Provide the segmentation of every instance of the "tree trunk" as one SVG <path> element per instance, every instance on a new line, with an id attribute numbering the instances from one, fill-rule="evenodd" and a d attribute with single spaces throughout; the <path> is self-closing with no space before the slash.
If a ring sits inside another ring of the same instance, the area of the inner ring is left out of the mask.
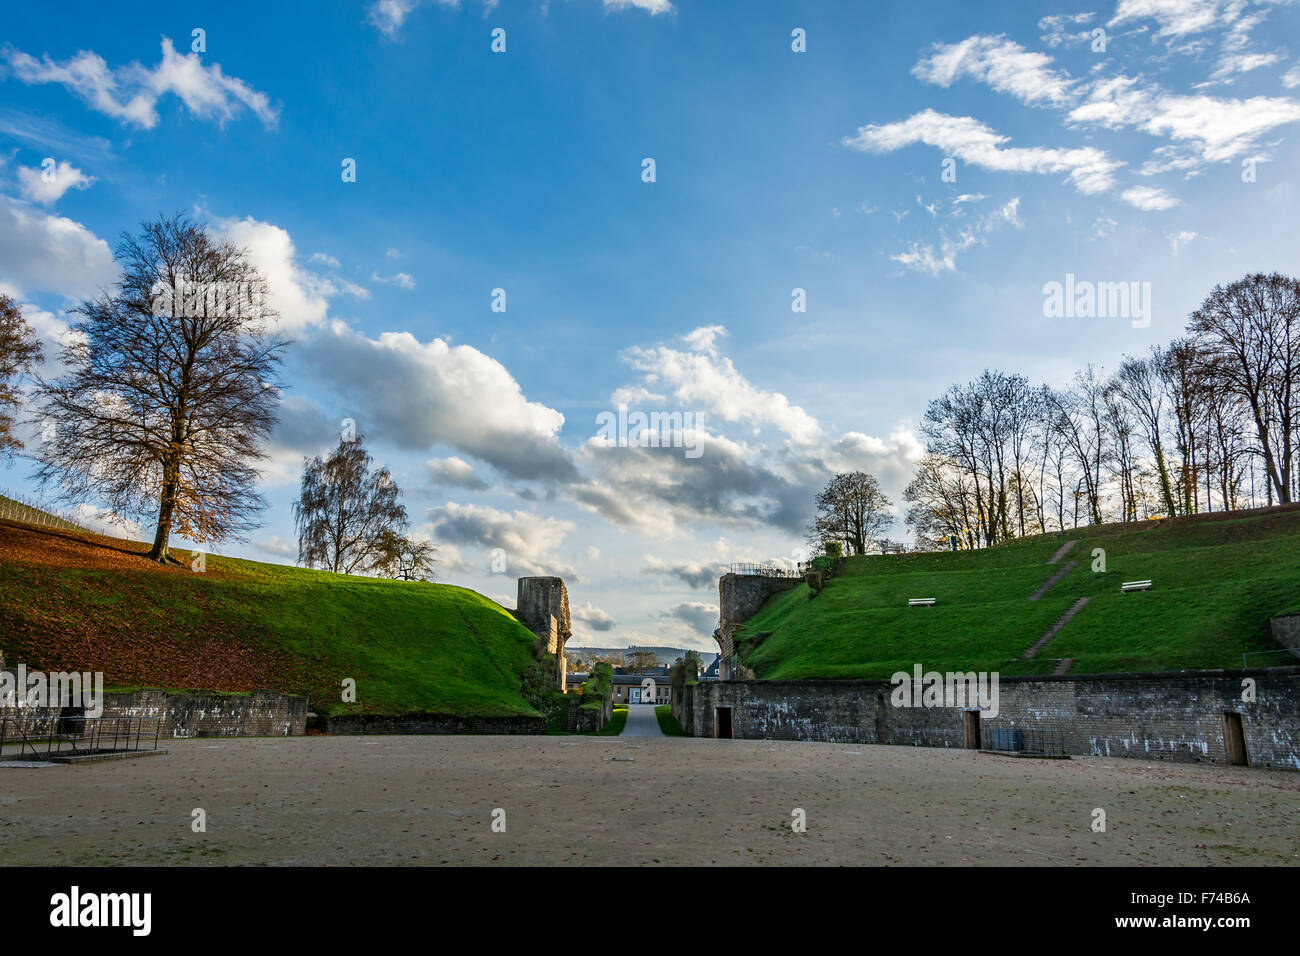
<path id="1" fill-rule="evenodd" d="M 159 512 L 153 545 L 147 557 L 159 563 L 167 563 L 169 554 L 169 541 L 173 520 L 176 497 L 179 483 L 177 467 L 169 465 L 164 468 L 164 480 Z"/>

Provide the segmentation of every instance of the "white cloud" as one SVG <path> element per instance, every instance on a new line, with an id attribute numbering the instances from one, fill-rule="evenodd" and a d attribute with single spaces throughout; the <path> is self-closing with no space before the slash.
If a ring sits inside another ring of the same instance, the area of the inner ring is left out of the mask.
<path id="1" fill-rule="evenodd" d="M 368 17 L 369 22 L 390 38 L 394 38 L 403 25 L 408 15 L 413 11 L 417 4 L 417 0 L 379 0 L 369 8 Z"/>
<path id="2" fill-rule="evenodd" d="M 695 589 L 706 589 L 715 586 L 723 570 L 722 565 L 700 563 L 695 561 L 680 561 L 670 563 L 652 555 L 646 555 L 645 572 L 663 577 L 676 579 Z"/>
<path id="3" fill-rule="evenodd" d="M 589 630 L 594 631 L 606 632 L 612 630 L 615 625 L 614 618 L 605 611 L 588 601 L 581 605 L 574 606 L 571 610 L 571 616 L 573 620 L 585 624 Z"/>
<path id="4" fill-rule="evenodd" d="M 663 346 L 648 349 L 637 347 L 626 351 L 625 358 L 631 366 L 644 373 L 646 385 L 665 387 L 684 408 L 716 415 L 726 422 L 747 422 L 757 427 L 770 425 L 780 430 L 799 444 L 815 443 L 822 431 L 814 418 L 783 395 L 756 388 L 735 367 L 730 358 L 719 356 L 715 340 L 725 334 L 725 328 L 716 325 L 694 330 L 685 337 L 688 349 L 684 351 Z"/>
<path id="5" fill-rule="evenodd" d="M 985 83 L 996 91 L 1009 94 L 1030 105 L 1061 106 L 1068 104 L 1075 95 L 1072 88 L 1075 82 L 1067 74 L 1051 68 L 1052 59 L 1048 55 L 1028 51 L 1019 44 L 1002 36 L 975 35 L 955 44 L 935 43 L 930 55 L 917 63 L 911 72 L 921 80 L 946 88 L 960 78 L 967 77 Z"/>
<path id="6" fill-rule="evenodd" d="M 673 12 L 674 8 L 670 0 L 603 0 L 604 8 L 614 10 L 637 9 L 644 10 L 653 15 Z"/>
<path id="7" fill-rule="evenodd" d="M 1108 25 L 1112 27 L 1140 20 L 1151 19 L 1158 23 L 1159 28 L 1155 34 L 1156 38 L 1169 37 L 1179 37 L 1208 30 L 1220 23 L 1220 0 L 1119 0 L 1118 6 Z"/>
<path id="8" fill-rule="evenodd" d="M 720 611 L 719 605 L 693 601 L 683 602 L 662 613 L 661 617 L 674 619 L 683 623 L 695 630 L 710 634 L 718 626 Z"/>
<path id="9" fill-rule="evenodd" d="M 18 166 L 17 171 L 21 194 L 27 199 L 47 205 L 57 201 L 68 190 L 73 188 L 84 190 L 96 181 L 95 177 L 86 175 L 79 169 L 64 161 L 60 161 L 49 171 L 53 174 L 48 176 L 45 167 L 28 167 Z"/>
<path id="10" fill-rule="evenodd" d="M 250 262 L 257 268 L 267 283 L 267 305 L 279 312 L 275 327 L 281 334 L 296 335 L 323 322 L 328 314 L 328 295 L 338 290 L 333 284 L 302 268 L 297 262 L 294 244 L 288 232 L 280 227 L 250 218 L 218 220 L 217 226 L 225 236 L 247 250 Z"/>
<path id="11" fill-rule="evenodd" d="M 372 271 L 372 280 L 384 284 L 394 284 L 405 290 L 409 290 L 415 288 L 415 280 L 408 274 L 400 272 L 388 277 L 381 276 L 377 271 Z"/>
<path id="12" fill-rule="evenodd" d="M 856 136 L 843 138 L 844 146 L 868 152 L 886 153 L 917 144 L 932 146 L 963 161 L 992 171 L 1042 174 L 1065 173 L 1068 180 L 1082 193 L 1093 194 L 1109 190 L 1114 184 L 1114 172 L 1124 164 L 1109 158 L 1104 151 L 1091 147 L 1075 148 L 1003 147 L 1010 140 L 974 118 L 953 116 L 926 109 L 902 121 L 880 125 L 870 125 L 859 128 Z"/>
<path id="13" fill-rule="evenodd" d="M 1281 76 L 1281 81 L 1284 86 L 1289 89 L 1300 87 L 1300 64 L 1297 64 Z"/>
<path id="14" fill-rule="evenodd" d="M 407 332 L 383 332 L 374 340 L 336 320 L 299 344 L 303 355 L 330 386 L 352 404 L 359 427 L 376 438 L 383 437 L 404 448 L 426 450 L 443 443 L 484 461 L 514 478 L 568 480 L 577 477 L 572 461 L 556 439 L 565 419 L 559 411 L 526 399 L 520 386 L 500 362 L 469 346 L 451 346 L 440 338 L 423 343 Z"/>
<path id="15" fill-rule="evenodd" d="M 1255 150 L 1262 135 L 1280 126 L 1300 121 L 1300 104 L 1286 98 L 1260 96 L 1244 99 L 1169 94 L 1156 87 L 1143 87 L 1134 78 L 1119 76 L 1097 84 L 1090 92 L 1087 100 L 1069 114 L 1070 121 L 1089 123 L 1109 128 L 1131 126 L 1154 135 L 1167 137 L 1182 148 L 1175 154 L 1167 151 L 1161 155 L 1173 155 L 1175 159 L 1166 168 L 1184 168 L 1200 164 L 1221 162 Z"/>
<path id="16" fill-rule="evenodd" d="M 489 486 L 476 473 L 471 464 L 458 457 L 452 456 L 446 458 L 429 460 L 426 464 L 426 471 L 432 483 L 438 486 L 454 486 L 477 490 L 484 490 Z"/>
<path id="17" fill-rule="evenodd" d="M 1089 12 L 1070 15 L 1054 15 L 1041 18 L 1036 26 L 1044 32 L 1039 38 L 1050 47 L 1069 46 L 1089 42 L 1091 38 L 1091 29 L 1075 29 L 1089 24 L 1096 14 Z"/>
<path id="18" fill-rule="evenodd" d="M 554 553 L 574 526 L 572 522 L 541 516 L 525 511 L 505 512 L 491 507 L 450 503 L 428 510 L 430 522 L 436 541 L 488 549 L 500 548 L 504 551 L 509 574 L 515 575 L 554 575 L 576 577 L 576 570 L 558 559 Z"/>
<path id="19" fill-rule="evenodd" d="M 278 557 L 296 560 L 298 556 L 298 549 L 296 543 L 284 539 L 276 534 L 255 542 L 255 546 L 264 553 Z"/>
<path id="20" fill-rule="evenodd" d="M 1278 54 L 1249 53 L 1227 54 L 1220 59 L 1211 78 L 1216 80 L 1225 79 L 1280 62 L 1281 58 Z"/>
<path id="21" fill-rule="evenodd" d="M 1170 240 L 1171 252 L 1175 256 L 1190 243 L 1198 238 L 1198 232 L 1184 230 L 1174 234 L 1167 234 L 1166 238 Z"/>
<path id="22" fill-rule="evenodd" d="M 219 65 L 204 66 L 198 54 L 179 55 L 168 37 L 161 38 L 162 59 L 152 70 L 135 63 L 112 70 L 101 56 L 86 50 L 63 62 L 54 61 L 46 54 L 39 60 L 14 48 L 4 51 L 14 77 L 26 84 L 56 83 L 67 88 L 95 110 L 127 124 L 152 130 L 160 122 L 156 103 L 168 93 L 178 96 L 193 116 L 223 124 L 247 108 L 268 127 L 276 126 L 279 111 L 271 105 L 269 97 L 238 78 L 225 75 Z"/>
<path id="23" fill-rule="evenodd" d="M 1131 188 L 1122 192 L 1121 197 L 1124 201 L 1137 208 L 1146 211 L 1163 211 L 1177 206 L 1181 204 L 1179 200 L 1169 195 L 1163 189 L 1141 186 Z"/>
<path id="24" fill-rule="evenodd" d="M 310 257 L 309 262 L 316 263 L 318 262 L 329 266 L 335 269 L 340 268 L 340 261 L 336 258 L 330 255 L 320 252 L 316 252 Z"/>
<path id="25" fill-rule="evenodd" d="M 942 273 L 955 271 L 959 254 L 976 245 L 985 245 L 987 234 L 1004 225 L 1022 228 L 1023 224 L 1018 215 L 1020 197 L 1015 197 L 1004 205 L 982 217 L 974 227 L 963 227 L 954 237 L 947 226 L 940 227 L 937 249 L 932 243 L 912 241 L 904 252 L 891 255 L 890 259 L 911 270 L 937 276 Z"/>
<path id="26" fill-rule="evenodd" d="M 0 279 L 13 294 L 43 291 L 74 298 L 90 297 L 111 286 L 118 278 L 119 272 L 108 244 L 78 223 L 66 218 L 45 213 L 17 200 L 0 197 Z"/>

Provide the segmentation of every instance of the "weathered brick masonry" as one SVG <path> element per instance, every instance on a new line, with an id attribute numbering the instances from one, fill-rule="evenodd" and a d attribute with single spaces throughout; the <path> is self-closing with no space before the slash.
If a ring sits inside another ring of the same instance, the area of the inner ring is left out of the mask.
<path id="1" fill-rule="evenodd" d="M 273 691 L 261 690 L 244 695 L 226 695 L 211 693 L 173 694 L 160 689 L 149 688 L 131 692 L 106 692 L 103 701 L 103 718 L 127 717 L 160 718 L 159 739 L 175 738 L 231 736 L 291 736 L 305 733 L 308 708 L 308 698 L 281 694 Z M 0 716 L 11 718 L 38 715 L 50 711 L 32 711 L 27 708 L 2 707 Z"/>
<path id="2" fill-rule="evenodd" d="M 1006 677 L 999 680 L 999 716 L 985 725 L 1061 732 L 1067 753 L 1199 762 L 1225 763 L 1224 712 L 1240 712 L 1250 765 L 1300 770 L 1300 666 L 1243 671 L 1204 671 L 1078 676 Z M 740 738 L 800 740 L 948 747 L 962 747 L 962 714 L 959 708 L 901 708 L 890 705 L 894 686 L 888 681 L 800 681 L 726 681 L 690 685 L 673 700 L 673 711 L 689 735 L 714 737 L 716 708 L 732 707 L 733 736 Z M 1242 702 L 1244 678 L 1255 680 L 1256 701 Z"/>
<path id="3" fill-rule="evenodd" d="M 341 735 L 376 734 L 543 734 L 547 731 L 545 719 L 539 716 L 489 717 L 458 717 L 447 715 L 418 713 L 402 715 L 380 715 L 368 714 L 344 715 L 322 718 L 320 725 L 327 733 Z"/>

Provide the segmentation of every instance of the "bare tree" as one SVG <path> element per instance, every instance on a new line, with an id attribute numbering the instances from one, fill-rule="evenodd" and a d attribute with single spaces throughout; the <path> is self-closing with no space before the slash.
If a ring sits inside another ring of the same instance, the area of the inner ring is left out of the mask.
<path id="1" fill-rule="evenodd" d="M 1300 394 L 1300 281 L 1276 273 L 1249 275 L 1225 287 L 1217 285 L 1191 317 L 1189 329 L 1194 338 L 1200 363 L 1209 375 L 1248 409 L 1255 429 L 1269 484 L 1280 503 L 1291 502 L 1296 433 L 1300 426 L 1297 398 Z"/>
<path id="2" fill-rule="evenodd" d="M 816 497 L 817 514 L 810 532 L 810 540 L 823 543 L 837 541 L 842 542 L 850 555 L 861 555 L 867 552 L 868 545 L 880 537 L 883 531 L 892 525 L 894 520 L 888 511 L 892 504 L 874 477 L 863 472 L 854 472 L 835 476 Z"/>
<path id="3" fill-rule="evenodd" d="M 1103 520 L 1101 508 L 1101 467 L 1104 456 L 1104 399 L 1105 385 L 1092 365 L 1088 365 L 1085 369 L 1077 372 L 1069 390 L 1051 393 L 1049 411 L 1056 429 L 1081 472 L 1081 490 L 1086 500 L 1090 519 L 1093 524 L 1101 524 Z M 1077 525 L 1077 508 L 1074 520 Z"/>
<path id="4" fill-rule="evenodd" d="M 436 577 L 434 555 L 437 549 L 431 542 L 408 536 L 404 537 L 396 536 L 381 549 L 391 557 L 379 569 L 379 575 L 409 581 L 432 581 Z"/>
<path id="5" fill-rule="evenodd" d="M 1165 417 L 1165 391 L 1162 386 L 1161 370 L 1165 365 L 1164 351 L 1158 347 L 1153 347 L 1148 358 L 1125 357 L 1116 376 L 1116 384 L 1146 442 L 1147 449 L 1155 466 L 1161 498 L 1167 517 L 1178 513 L 1167 464 L 1163 433 Z"/>
<path id="6" fill-rule="evenodd" d="M 399 560 L 407 523 L 406 509 L 400 502 L 401 493 L 386 466 L 372 471 L 373 459 L 364 448 L 362 436 L 343 440 L 327 457 L 305 460 L 299 498 L 293 506 L 299 544 L 299 561 L 309 567 L 322 567 L 333 572 L 350 574 L 388 571 Z"/>
<path id="7" fill-rule="evenodd" d="M 982 543 L 972 525 L 975 499 L 969 476 L 954 462 L 937 455 L 927 454 L 918 461 L 916 474 L 904 492 L 904 500 L 910 504 L 904 522 L 914 533 L 919 548 L 926 549 L 948 549 L 954 537 L 963 549 L 974 549 Z"/>
<path id="8" fill-rule="evenodd" d="M 41 454 L 40 481 L 57 484 L 66 500 L 100 496 L 114 515 L 129 517 L 157 516 L 150 559 L 165 562 L 173 530 L 199 543 L 237 537 L 254 526 L 253 517 L 265 504 L 254 490 L 263 443 L 274 425 L 279 396 L 275 375 L 285 343 L 268 333 L 274 314 L 264 303 L 265 283 L 243 249 L 179 215 L 143 223 L 139 237 L 123 236 L 116 253 L 123 270 L 115 292 L 81 304 L 75 339 L 61 351 L 68 373 L 54 382 L 39 382 L 42 408 L 55 427 Z"/>
<path id="9" fill-rule="evenodd" d="M 25 320 L 17 304 L 8 295 L 0 294 L 0 454 L 10 455 L 24 446 L 13 432 L 15 421 L 13 413 L 21 406 L 21 398 L 16 386 L 16 379 L 30 372 L 43 357 L 41 345 L 30 325 Z"/>

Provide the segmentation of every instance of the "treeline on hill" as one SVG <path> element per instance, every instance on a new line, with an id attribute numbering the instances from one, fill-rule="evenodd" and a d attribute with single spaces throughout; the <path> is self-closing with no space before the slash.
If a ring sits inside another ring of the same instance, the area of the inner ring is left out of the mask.
<path id="1" fill-rule="evenodd" d="M 927 451 L 906 491 L 906 520 L 921 549 L 986 547 L 1005 539 L 1105 522 L 1125 522 L 1239 508 L 1251 503 L 1290 503 L 1300 495 L 1297 454 L 1300 443 L 1300 281 L 1276 274 L 1254 274 L 1213 290 L 1191 317 L 1184 335 L 1143 355 L 1125 357 L 1112 376 L 1088 364 L 1066 387 L 1035 386 L 1022 374 L 988 370 L 968 385 L 955 385 L 928 406 L 921 429 Z"/>

